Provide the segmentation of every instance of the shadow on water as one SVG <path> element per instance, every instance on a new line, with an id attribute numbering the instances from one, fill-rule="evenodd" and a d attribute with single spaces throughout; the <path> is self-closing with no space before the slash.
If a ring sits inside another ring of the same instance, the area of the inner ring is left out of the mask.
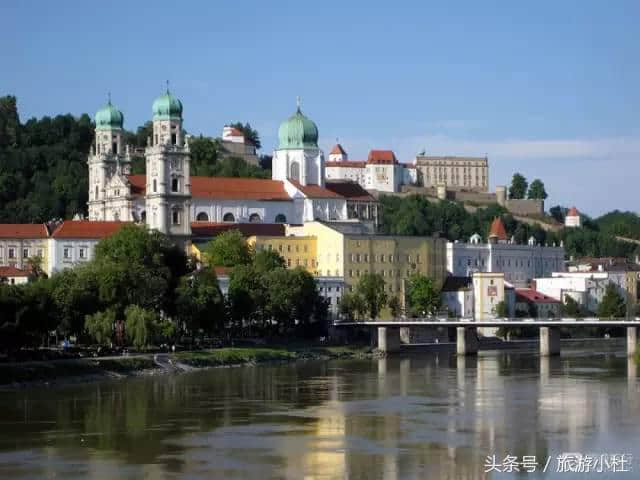
<path id="1" fill-rule="evenodd" d="M 482 352 L 478 357 L 460 357 L 444 352 L 362 360 L 309 362 L 281 365 L 215 369 L 174 376 L 162 376 L 68 386 L 0 392 L 0 478 L 37 478 L 57 475 L 66 478 L 173 478 L 184 475 L 195 478 L 407 478 L 471 479 L 490 478 L 483 472 L 487 455 L 554 457 L 563 452 L 626 452 L 640 460 L 639 395 L 636 364 L 615 351 L 564 350 L 561 357 L 541 358 L 534 349 L 516 352 Z M 551 473 L 543 478 L 561 478 Z"/>

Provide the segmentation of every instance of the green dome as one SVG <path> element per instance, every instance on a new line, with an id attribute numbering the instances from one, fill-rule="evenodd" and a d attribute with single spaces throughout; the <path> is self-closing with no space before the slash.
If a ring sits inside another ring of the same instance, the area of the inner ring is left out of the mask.
<path id="1" fill-rule="evenodd" d="M 183 107 L 181 101 L 167 90 L 166 94 L 159 97 L 154 101 L 152 108 L 154 121 L 155 120 L 182 119 L 182 115 Z"/>
<path id="2" fill-rule="evenodd" d="M 278 133 L 279 139 L 279 149 L 317 148 L 318 134 L 318 130 L 316 124 L 301 113 L 299 106 L 296 113 L 289 118 L 280 125 Z"/>
<path id="3" fill-rule="evenodd" d="M 96 128 L 101 130 L 112 129 L 122 129 L 124 120 L 123 114 L 116 108 L 109 101 L 107 105 L 95 114 L 95 120 Z"/>

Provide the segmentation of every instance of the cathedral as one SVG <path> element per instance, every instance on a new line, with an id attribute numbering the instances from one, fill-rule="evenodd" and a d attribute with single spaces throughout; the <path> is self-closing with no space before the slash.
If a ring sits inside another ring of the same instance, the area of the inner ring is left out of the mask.
<path id="1" fill-rule="evenodd" d="M 189 241 L 192 222 L 229 223 L 243 223 L 247 222 L 300 224 L 313 220 L 332 221 L 358 220 L 377 223 L 377 201 L 357 183 L 349 181 L 325 181 L 325 160 L 323 151 L 318 147 L 318 129 L 315 123 L 302 113 L 299 104 L 295 113 L 280 125 L 278 133 L 279 145 L 273 153 L 272 179 L 208 177 L 191 176 L 189 139 L 183 129 L 183 104 L 167 89 L 166 93 L 155 100 L 152 107 L 153 134 L 148 139 L 144 154 L 146 175 L 131 175 L 132 150 L 124 142 L 124 115 L 110 102 L 95 114 L 95 142 L 88 157 L 89 180 L 88 220 L 115 220 L 145 223 L 151 228 L 169 235 L 177 241 Z"/>

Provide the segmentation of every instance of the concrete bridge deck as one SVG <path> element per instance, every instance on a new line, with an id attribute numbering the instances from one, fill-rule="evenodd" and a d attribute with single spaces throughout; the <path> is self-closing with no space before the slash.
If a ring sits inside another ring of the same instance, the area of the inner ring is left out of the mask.
<path id="1" fill-rule="evenodd" d="M 369 327 L 378 329 L 378 350 L 387 353 L 393 353 L 400 350 L 400 329 L 414 327 L 437 327 L 456 328 L 457 340 L 457 355 L 476 355 L 478 350 L 478 343 L 477 328 L 486 327 L 538 327 L 540 331 L 540 354 L 544 356 L 556 355 L 560 354 L 560 327 L 594 327 L 599 328 L 622 327 L 627 329 L 627 354 L 634 357 L 637 352 L 637 329 L 640 324 L 640 317 L 630 318 L 564 318 L 548 319 L 526 318 L 502 318 L 480 321 L 476 321 L 469 319 L 429 317 L 410 319 L 400 318 L 391 320 L 369 321 L 334 321 L 334 327 Z"/>

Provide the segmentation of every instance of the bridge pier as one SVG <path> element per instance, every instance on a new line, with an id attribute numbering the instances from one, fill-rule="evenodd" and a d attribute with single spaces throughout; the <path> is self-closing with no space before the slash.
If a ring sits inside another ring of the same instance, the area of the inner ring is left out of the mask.
<path id="1" fill-rule="evenodd" d="M 560 354 L 560 332 L 558 327 L 540 327 L 539 335 L 540 337 L 540 356 L 552 356 Z"/>
<path id="2" fill-rule="evenodd" d="M 637 333 L 637 327 L 627 327 L 627 352 L 628 356 L 636 356 L 638 346 Z"/>
<path id="3" fill-rule="evenodd" d="M 400 347 L 401 343 L 400 338 L 400 329 L 391 327 L 378 327 L 378 347 L 377 347 L 379 351 L 387 354 L 390 353 L 396 353 L 400 351 Z"/>
<path id="4" fill-rule="evenodd" d="M 477 329 L 474 327 L 456 327 L 457 337 L 457 354 L 462 356 L 469 355 L 476 355 L 478 351 L 478 344 Z"/>

